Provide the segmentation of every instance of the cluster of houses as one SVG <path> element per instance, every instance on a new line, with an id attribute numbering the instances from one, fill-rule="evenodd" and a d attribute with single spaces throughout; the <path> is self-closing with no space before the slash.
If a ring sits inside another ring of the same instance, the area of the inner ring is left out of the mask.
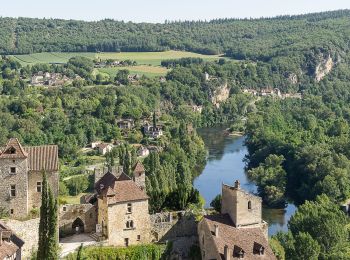
<path id="1" fill-rule="evenodd" d="M 279 99 L 292 98 L 302 99 L 302 94 L 300 93 L 293 93 L 295 94 L 287 93 L 281 93 L 281 91 L 277 88 L 263 88 L 259 90 L 253 89 L 245 89 L 244 88 L 243 93 L 247 93 L 251 94 L 255 96 L 268 97 L 266 96 L 281 98 Z"/>
<path id="2" fill-rule="evenodd" d="M 114 67 L 120 67 L 131 66 L 135 66 L 136 64 L 136 62 L 135 61 L 125 60 L 126 61 L 118 60 L 98 60 L 100 61 L 95 61 L 94 66 L 96 68 Z"/>
<path id="3" fill-rule="evenodd" d="M 67 83 L 71 83 L 72 81 L 72 79 L 60 73 L 41 72 L 37 72 L 39 73 L 34 74 L 31 79 L 31 85 L 36 86 L 62 86 L 66 84 Z M 80 77 L 78 76 L 76 76 L 76 79 Z"/>
<path id="4" fill-rule="evenodd" d="M 152 139 L 157 139 L 163 136 L 163 126 L 161 125 L 155 125 L 149 124 L 146 120 L 142 126 L 142 129 L 145 136 Z M 132 119 L 118 119 L 120 120 L 116 120 L 116 123 L 119 128 L 125 132 L 126 132 L 135 128 L 135 121 Z"/>
<path id="5" fill-rule="evenodd" d="M 97 151 L 101 155 L 105 155 L 110 152 L 111 152 L 113 148 L 118 146 L 122 144 L 121 142 L 117 141 L 116 141 L 112 143 L 107 143 L 100 141 L 95 141 L 91 143 L 91 148 Z M 136 150 L 138 158 L 139 157 L 147 157 L 150 153 L 151 152 L 158 152 L 162 149 L 157 146 L 153 146 L 153 145 L 146 146 L 139 144 L 134 144 L 132 145 Z"/>

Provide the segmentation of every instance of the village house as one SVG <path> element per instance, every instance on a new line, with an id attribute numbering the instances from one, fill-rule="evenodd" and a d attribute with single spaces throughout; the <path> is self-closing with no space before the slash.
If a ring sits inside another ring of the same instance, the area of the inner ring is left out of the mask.
<path id="1" fill-rule="evenodd" d="M 221 214 L 211 215 L 207 215 L 203 217 L 198 226 L 199 243 L 203 260 L 216 259 L 221 259 L 230 260 L 242 258 L 251 260 L 260 259 L 276 259 L 269 245 L 267 232 L 268 228 L 267 223 L 262 220 L 262 202 L 261 198 L 248 193 L 241 189 L 239 181 L 236 181 L 233 187 L 223 184 L 222 187 L 222 203 Z"/>
<path id="2" fill-rule="evenodd" d="M 93 141 L 95 142 L 91 142 L 91 148 L 93 149 L 97 148 L 98 145 L 102 143 L 102 141 Z"/>
<path id="3" fill-rule="evenodd" d="M 154 126 L 147 123 L 148 124 L 145 124 L 143 128 L 145 136 L 156 139 L 162 136 L 163 134 L 162 126 L 156 125 L 158 126 Z"/>
<path id="4" fill-rule="evenodd" d="M 20 238 L 10 229 L 1 222 L 0 223 L 0 260 L 21 260 L 22 258 L 22 246 L 24 245 L 24 241 Z"/>
<path id="5" fill-rule="evenodd" d="M 125 129 L 129 130 L 133 128 L 135 124 L 134 120 L 132 119 L 124 119 L 117 121 L 117 126 L 121 129 Z"/>
<path id="6" fill-rule="evenodd" d="M 106 143 L 101 143 L 96 146 L 98 150 L 99 154 L 104 155 L 105 155 L 110 152 L 113 148 L 114 146 L 112 144 Z"/>
<path id="7" fill-rule="evenodd" d="M 145 185 L 144 181 L 145 175 L 140 164 L 135 166 L 136 172 L 141 171 L 135 176 L 133 180 L 123 173 L 118 177 L 109 172 L 96 182 L 95 187 L 97 194 L 97 204 L 98 212 L 97 225 L 100 227 L 95 230 L 101 230 L 103 237 L 108 238 L 108 245 L 119 246 L 127 246 L 147 243 L 151 242 L 151 231 L 150 216 L 148 210 L 148 197 L 144 189 Z"/>
<path id="8" fill-rule="evenodd" d="M 70 83 L 72 80 L 68 77 L 67 76 L 60 73 L 41 72 L 37 72 L 39 73 L 34 74 L 31 79 L 31 85 L 36 86 L 61 86 L 65 84 L 66 83 Z"/>
<path id="9" fill-rule="evenodd" d="M 140 157 L 146 157 L 148 156 L 150 152 L 148 148 L 144 146 L 141 145 L 137 150 L 137 155 Z"/>
<path id="10" fill-rule="evenodd" d="M 41 204 L 42 178 L 42 173 L 46 172 L 48 181 L 56 197 L 58 194 L 58 184 L 59 180 L 58 169 L 58 147 L 54 145 L 23 147 L 16 138 L 11 138 L 4 148 L 0 148 L 0 176 L 1 180 L 0 187 L 0 207 L 7 211 L 12 218 L 22 218 L 26 217 L 30 210 L 34 208 L 39 208 Z"/>

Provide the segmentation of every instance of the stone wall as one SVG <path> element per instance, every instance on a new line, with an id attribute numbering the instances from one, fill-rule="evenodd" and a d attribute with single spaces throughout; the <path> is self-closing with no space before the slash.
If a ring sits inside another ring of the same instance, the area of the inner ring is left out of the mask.
<path id="1" fill-rule="evenodd" d="M 182 211 L 178 212 L 172 212 L 158 213 L 151 215 L 152 235 L 154 241 L 161 241 L 174 240 L 181 237 L 188 237 L 197 236 L 197 223 L 194 216 L 189 212 Z"/>
<path id="2" fill-rule="evenodd" d="M 10 216 L 14 218 L 23 218 L 27 216 L 28 212 L 28 197 L 27 174 L 28 167 L 27 163 L 27 159 L 0 159 L 0 176 L 1 180 L 0 185 L 0 207 L 2 207 L 10 213 L 12 208 L 13 212 Z M 11 185 L 15 185 L 16 193 L 15 197 L 10 197 L 10 189 Z M 10 173 L 10 167 L 16 167 L 16 173 Z"/>
<path id="3" fill-rule="evenodd" d="M 118 246 L 125 246 L 125 239 L 128 239 L 128 244 L 133 245 L 149 243 L 151 240 L 150 235 L 151 231 L 150 224 L 150 217 L 148 211 L 148 200 L 141 200 L 137 201 L 131 202 L 132 206 L 132 212 L 128 214 L 127 207 L 127 203 L 119 203 L 108 206 L 108 237 L 109 245 Z M 133 227 L 126 228 L 128 227 L 126 225 L 127 221 L 133 221 Z"/>
<path id="4" fill-rule="evenodd" d="M 38 243 L 38 239 L 39 235 L 38 236 L 39 228 L 39 218 L 35 219 L 32 219 L 27 221 L 9 220 L 4 221 L 7 226 L 22 239 L 25 243 L 22 249 L 22 259 L 30 259 L 30 256 L 32 252 L 37 250 Z"/>
<path id="5" fill-rule="evenodd" d="M 217 254 L 217 251 L 214 240 L 213 241 L 213 236 L 208 226 L 205 221 L 201 221 L 198 225 L 198 237 L 199 243 L 201 250 L 202 259 L 204 260 L 215 259 L 221 259 L 221 256 Z"/>
<path id="6" fill-rule="evenodd" d="M 59 209 L 59 229 L 61 238 L 62 237 L 73 234 L 77 231 L 72 227 L 74 221 L 79 218 L 84 224 L 84 232 L 87 233 L 96 232 L 97 216 L 97 210 L 95 206 L 91 204 L 67 204 L 65 205 L 61 205 Z"/>
<path id="7" fill-rule="evenodd" d="M 37 192 L 37 182 L 41 182 L 42 184 L 42 172 L 29 172 L 28 175 L 28 206 L 29 210 L 33 208 L 40 208 L 41 204 L 41 192 Z M 46 174 L 48 182 L 55 196 L 57 197 L 58 195 L 59 175 L 58 172 L 48 172 Z"/>

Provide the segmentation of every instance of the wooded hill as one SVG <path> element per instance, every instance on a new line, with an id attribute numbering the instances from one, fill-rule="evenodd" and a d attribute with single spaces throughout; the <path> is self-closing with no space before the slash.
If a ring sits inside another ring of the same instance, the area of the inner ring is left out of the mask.
<path id="1" fill-rule="evenodd" d="M 350 10 L 335 11 L 295 16 L 285 16 L 273 18 L 257 19 L 220 19 L 207 22 L 203 21 L 166 22 L 161 24 L 122 22 L 108 19 L 95 22 L 89 22 L 70 20 L 51 19 L 11 18 L 0 18 L 0 54 L 20 54 L 38 52 L 91 52 L 102 51 L 106 52 L 125 51 L 144 51 L 183 50 L 192 51 L 205 54 L 225 54 L 237 59 L 268 60 L 274 57 L 296 55 L 295 60 L 302 59 L 311 51 L 321 50 L 339 54 L 348 51 L 350 34 Z M 303 55 L 298 55 L 301 50 Z"/>

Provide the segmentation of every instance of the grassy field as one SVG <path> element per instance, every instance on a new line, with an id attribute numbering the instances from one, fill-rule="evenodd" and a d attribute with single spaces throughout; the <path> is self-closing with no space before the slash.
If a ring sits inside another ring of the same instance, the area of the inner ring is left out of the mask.
<path id="1" fill-rule="evenodd" d="M 169 71 L 166 68 L 158 66 L 140 65 L 137 66 L 123 67 L 103 68 L 97 70 L 101 71 L 100 72 L 108 74 L 113 77 L 116 75 L 117 71 L 122 69 L 126 69 L 130 71 L 130 74 L 135 74 L 144 75 L 148 77 L 157 77 L 167 75 L 165 74 Z"/>
<path id="2" fill-rule="evenodd" d="M 199 57 L 205 60 L 210 61 L 219 59 L 221 57 L 218 55 L 204 55 L 190 52 L 178 51 L 168 51 L 164 52 L 135 52 L 113 53 L 83 53 L 79 52 L 75 53 L 62 53 L 58 52 L 46 53 L 48 52 L 41 53 L 37 53 L 25 55 L 9 55 L 18 61 L 23 65 L 31 65 L 39 63 L 66 63 L 71 57 L 78 56 L 82 56 L 93 59 L 96 58 L 107 59 L 128 60 L 126 59 L 134 60 L 141 65 L 148 65 L 159 66 L 162 60 L 171 59 L 177 59 L 187 57 Z"/>

